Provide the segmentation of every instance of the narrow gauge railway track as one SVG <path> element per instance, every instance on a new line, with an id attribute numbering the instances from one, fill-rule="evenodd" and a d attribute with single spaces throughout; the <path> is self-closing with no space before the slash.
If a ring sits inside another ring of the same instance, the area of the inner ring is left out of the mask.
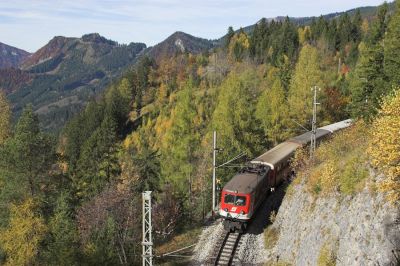
<path id="1" fill-rule="evenodd" d="M 237 232 L 231 233 L 233 232 L 227 232 L 219 248 L 218 253 L 215 259 L 214 264 L 215 265 L 234 265 L 234 263 L 237 259 L 235 257 L 235 253 L 238 248 L 240 244 L 240 239 L 242 234 Z"/>

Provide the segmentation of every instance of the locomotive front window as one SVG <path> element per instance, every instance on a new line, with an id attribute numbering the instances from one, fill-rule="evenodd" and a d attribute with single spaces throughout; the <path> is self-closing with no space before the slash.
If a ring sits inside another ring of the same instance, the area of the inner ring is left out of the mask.
<path id="1" fill-rule="evenodd" d="M 244 196 L 238 196 L 230 194 L 225 194 L 224 201 L 227 204 L 231 204 L 237 206 L 245 206 L 246 204 L 246 197 Z"/>
<path id="2" fill-rule="evenodd" d="M 245 206 L 246 204 L 246 197 L 242 196 L 236 196 L 235 205 L 238 206 Z"/>
<path id="3" fill-rule="evenodd" d="M 230 194 L 226 194 L 224 199 L 225 203 L 230 204 L 234 204 L 235 200 L 235 196 Z"/>

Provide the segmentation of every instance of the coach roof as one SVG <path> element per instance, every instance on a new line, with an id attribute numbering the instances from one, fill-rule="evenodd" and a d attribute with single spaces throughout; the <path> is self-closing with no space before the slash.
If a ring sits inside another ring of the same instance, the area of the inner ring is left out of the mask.
<path id="1" fill-rule="evenodd" d="M 297 148 L 301 146 L 301 144 L 293 142 L 283 142 L 272 149 L 266 152 L 260 156 L 251 161 L 251 163 L 256 164 L 260 164 L 267 165 L 274 169 L 276 165 L 285 160 L 292 155 Z"/>

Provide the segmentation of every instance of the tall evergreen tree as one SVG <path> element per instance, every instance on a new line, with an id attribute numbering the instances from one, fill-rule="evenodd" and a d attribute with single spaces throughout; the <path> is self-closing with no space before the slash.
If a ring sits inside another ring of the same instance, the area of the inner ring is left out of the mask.
<path id="1" fill-rule="evenodd" d="M 379 7 L 376 20 L 375 19 L 373 23 L 370 31 L 367 36 L 366 41 L 368 44 L 372 44 L 373 45 L 377 44 L 383 40 L 387 27 L 387 19 L 388 5 L 389 4 L 385 3 L 383 5 Z"/>
<path id="2" fill-rule="evenodd" d="M 362 39 L 362 29 L 361 29 L 363 21 L 362 18 L 360 9 L 357 9 L 356 13 L 353 18 L 352 21 L 352 26 L 351 31 L 352 41 L 355 43 L 359 43 Z"/>
<path id="3" fill-rule="evenodd" d="M 375 115 L 380 104 L 381 99 L 387 92 L 385 85 L 386 75 L 384 65 L 385 64 L 384 55 L 383 39 L 385 34 L 386 24 L 387 4 L 383 4 L 379 9 L 377 13 L 377 19 L 372 23 L 371 32 L 367 37 L 365 44 L 363 41 L 359 46 L 359 56 L 355 70 L 350 78 L 351 96 L 351 102 L 350 107 L 352 116 L 362 118 L 367 121 L 368 121 Z"/>
<path id="4" fill-rule="evenodd" d="M 225 44 L 224 43 L 225 48 L 228 48 L 230 44 L 232 38 L 235 34 L 234 30 L 233 29 L 231 25 L 228 29 L 228 31 L 226 35 Z"/>
<path id="5" fill-rule="evenodd" d="M 398 0 L 395 2 L 396 8 L 394 13 L 390 19 L 388 26 L 387 31 L 384 42 L 384 54 L 385 58 L 384 65 L 385 73 L 391 86 L 398 86 L 400 83 L 400 40 L 400 1 Z"/>
<path id="6" fill-rule="evenodd" d="M 106 115 L 101 125 L 90 137 L 83 146 L 81 154 L 77 163 L 77 173 L 74 177 L 74 182 L 80 196 L 84 198 L 86 197 L 90 197 L 101 191 L 105 185 L 115 179 L 120 170 L 119 167 L 117 155 L 118 149 L 117 145 L 116 124 L 111 115 Z"/>
<path id="7" fill-rule="evenodd" d="M 44 184 L 49 182 L 49 172 L 50 168 L 56 159 L 54 147 L 54 143 L 51 137 L 41 132 L 39 128 L 39 123 L 38 116 L 32 111 L 32 106 L 28 106 L 23 112 L 16 126 L 15 134 L 5 145 L 3 152 L 4 156 L 0 160 L 0 165 L 6 172 L 9 182 L 14 182 L 25 189 L 25 193 L 29 193 L 33 196 L 39 193 L 40 184 Z"/>
<path id="8" fill-rule="evenodd" d="M 78 234 L 73 215 L 72 209 L 70 206 L 68 193 L 62 192 L 57 200 L 53 216 L 50 218 L 49 225 L 49 238 L 46 250 L 44 255 L 47 265 L 79 265 L 79 247 Z"/>
<path id="9" fill-rule="evenodd" d="M 355 71 L 352 76 L 350 81 L 351 89 L 351 112 L 354 117 L 360 117 L 368 121 L 376 114 L 376 108 L 379 106 L 381 98 L 385 94 L 385 87 L 383 63 L 384 63 L 383 48 L 380 44 L 367 46 L 362 43 L 360 46 L 360 56 L 357 63 Z"/>

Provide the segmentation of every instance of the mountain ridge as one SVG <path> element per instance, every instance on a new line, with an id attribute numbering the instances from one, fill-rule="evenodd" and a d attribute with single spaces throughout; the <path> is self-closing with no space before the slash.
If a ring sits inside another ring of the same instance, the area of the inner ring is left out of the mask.
<path id="1" fill-rule="evenodd" d="M 18 67 L 20 63 L 30 56 L 30 53 L 22 49 L 17 48 L 4 43 L 0 42 L 0 69 L 5 68 L 14 67 Z"/>
<path id="2" fill-rule="evenodd" d="M 74 37 L 54 36 L 47 44 L 31 55 L 17 68 L 5 68 L 0 71 L 0 86 L 7 94 L 13 106 L 14 114 L 18 115 L 26 104 L 32 104 L 35 111 L 39 111 L 45 129 L 52 130 L 60 128 L 74 114 L 83 108 L 90 98 L 97 95 L 115 79 L 122 75 L 126 69 L 135 63 L 139 55 L 147 46 L 143 43 L 131 43 L 127 45 L 121 45 L 105 38 L 96 33 L 90 33 L 78 38 Z"/>

